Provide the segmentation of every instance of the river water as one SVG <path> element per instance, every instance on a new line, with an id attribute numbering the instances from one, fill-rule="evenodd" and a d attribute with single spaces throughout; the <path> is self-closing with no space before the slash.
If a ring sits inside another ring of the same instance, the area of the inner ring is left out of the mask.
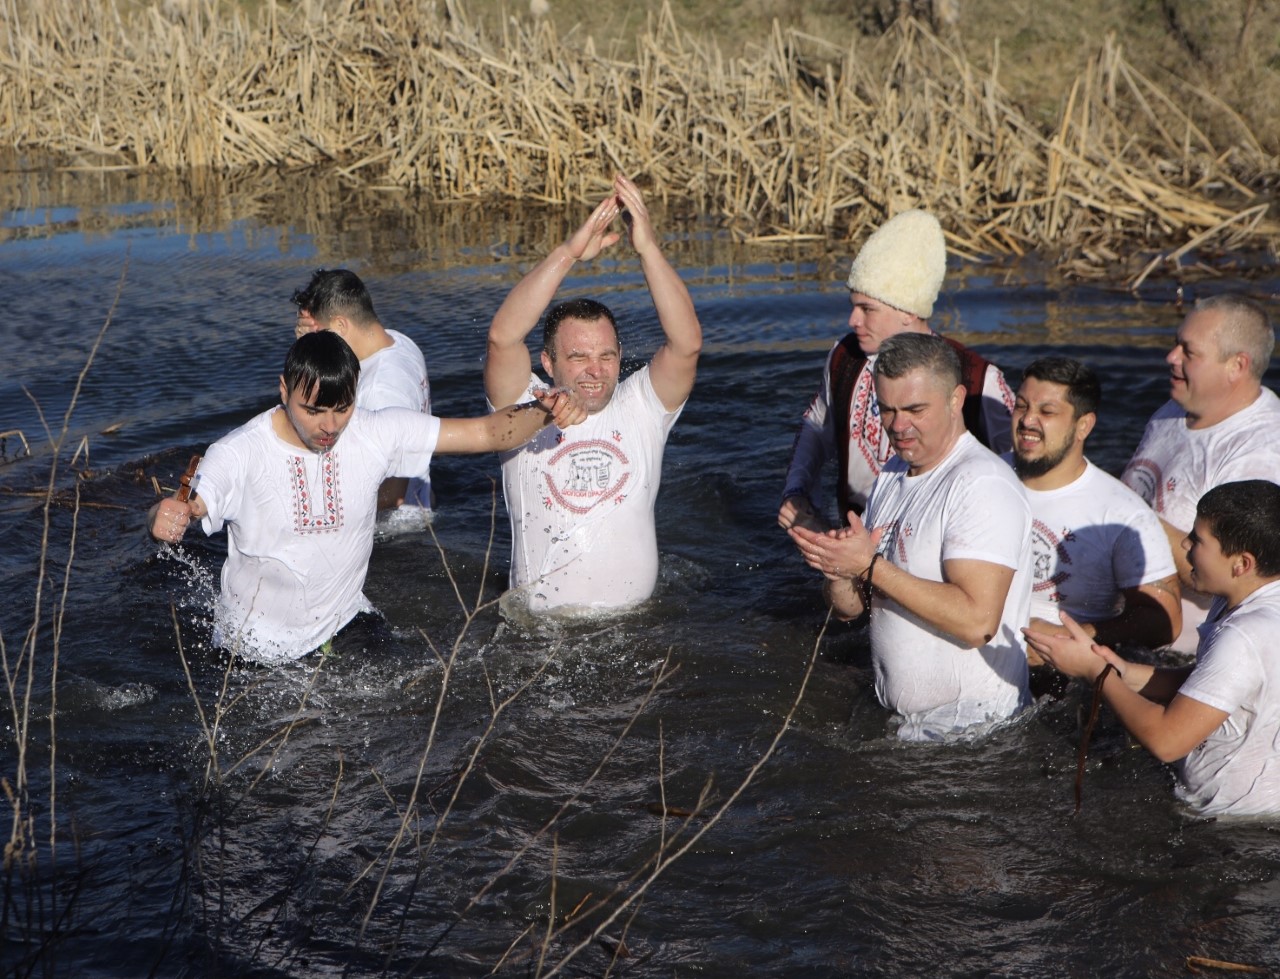
<path id="1" fill-rule="evenodd" d="M 343 635 L 330 658 L 268 669 L 228 663 L 208 645 L 207 612 L 225 542 L 196 533 L 177 551 L 147 541 L 142 527 L 155 479 L 170 489 L 192 453 L 271 403 L 294 317 L 288 298 L 316 266 L 352 266 L 367 280 L 384 323 L 410 334 L 426 352 L 438 414 L 482 414 L 480 363 L 488 319 L 522 272 L 586 213 L 434 207 L 391 192 L 349 190 L 333 179 L 273 177 L 175 187 L 141 175 L 11 173 L 0 214 L 0 268 L 8 285 L 1 331 L 0 430 L 22 430 L 34 453 L 21 459 L 19 436 L 5 435 L 0 473 L 0 627 L 19 706 L 0 723 L 3 776 L 13 786 L 24 764 L 36 862 L 6 874 L 1 954 L 6 975 L 133 976 L 516 975 L 1005 976 L 1185 975 L 1191 955 L 1280 971 L 1280 841 L 1275 823 L 1199 820 L 1173 801 L 1171 772 L 1133 745 L 1105 711 L 1095 731 L 1079 816 L 1073 809 L 1083 690 L 1042 701 L 1016 724 L 978 742 L 920 746 L 896 742 L 872 693 L 865 635 L 824 625 L 817 584 L 774 521 L 794 427 L 848 313 L 843 246 L 736 243 L 704 220 L 660 218 L 706 331 L 699 383 L 670 441 L 657 517 L 662 558 L 659 592 L 642 610 L 613 621 L 569 625 L 525 620 L 499 606 L 509 547 L 492 457 L 439 459 L 432 471 L 439 502 L 434 531 L 378 543 L 365 591 L 387 616 L 391 634 Z M 956 264 L 945 285 L 940 323 L 1011 373 L 1048 348 L 1089 359 L 1104 375 L 1107 408 L 1089 447 L 1093 461 L 1117 473 L 1167 389 L 1163 356 L 1178 320 L 1172 282 L 1150 282 L 1142 293 L 1057 282 L 1033 269 Z M 603 296 L 620 314 L 627 370 L 648 359 L 659 335 L 636 263 L 623 246 L 568 281 L 563 294 Z M 109 315 L 61 451 L 42 575 L 43 490 L 53 462 L 40 414 L 56 435 L 92 346 Z M 1256 276 L 1190 287 L 1275 296 L 1280 280 Z M 36 662 L 29 701 L 22 652 L 32 621 Z M 752 777 L 791 712 L 790 728 Z"/>

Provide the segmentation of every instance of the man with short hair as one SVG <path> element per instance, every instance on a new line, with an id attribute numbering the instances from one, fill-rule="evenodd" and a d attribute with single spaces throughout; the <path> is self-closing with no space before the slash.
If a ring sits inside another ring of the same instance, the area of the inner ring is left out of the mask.
<path id="1" fill-rule="evenodd" d="M 1059 613 L 1065 610 L 1098 644 L 1128 643 L 1154 648 L 1170 644 L 1181 629 L 1181 605 L 1177 574 L 1160 521 L 1135 493 L 1084 457 L 1085 443 L 1096 423 L 1102 387 L 1091 367 L 1066 356 L 1047 356 L 1034 361 L 1025 368 L 1012 415 L 1012 464 L 1026 491 L 1033 519 L 1032 546 L 1034 566 L 1031 602 L 1032 628 L 1063 633 Z M 1029 650 L 1032 665 L 1039 665 L 1038 657 Z"/>
<path id="2" fill-rule="evenodd" d="M 665 337 L 649 364 L 620 382 L 621 352 L 616 323 L 608 308 L 592 300 L 575 300 L 550 309 L 545 321 L 541 363 L 557 388 L 576 392 L 589 413 L 588 420 L 569 434 L 549 428 L 523 448 L 503 455 L 503 489 L 512 528 L 511 586 L 533 610 L 611 610 L 631 606 L 650 597 L 657 582 L 658 558 L 654 512 L 666 439 L 693 388 L 701 346 L 701 330 L 688 289 L 662 253 L 641 194 L 634 183 L 619 174 L 609 195 L 579 230 L 528 273 L 507 297 L 491 323 L 484 373 L 486 393 L 491 406 L 518 399 L 538 382 L 525 341 L 574 264 L 592 259 L 621 238 L 609 227 L 622 216 L 638 258 Z"/>
<path id="3" fill-rule="evenodd" d="M 1102 678 L 1101 695 L 1130 733 L 1162 762 L 1180 761 L 1178 795 L 1205 816 L 1280 814 L 1280 769 L 1275 752 L 1280 739 L 1280 658 L 1273 647 L 1280 632 L 1280 486 L 1264 479 L 1224 483 L 1208 491 L 1200 500 L 1192 529 L 1182 544 L 1198 591 L 1215 597 L 1199 640 L 1196 662 L 1188 667 L 1163 668 L 1127 661 L 1088 636 L 1067 617 L 1068 637 L 1028 629 L 1027 642 L 1058 670 L 1094 682 L 1109 664 L 1118 678 Z"/>
<path id="4" fill-rule="evenodd" d="M 587 417 L 574 395 L 534 392 L 540 404 L 517 405 L 477 419 L 440 419 L 422 412 L 393 408 L 374 412 L 354 406 L 360 366 L 354 353 L 337 333 L 321 331 L 300 336 L 290 349 L 279 384 L 281 405 L 261 414 L 211 445 L 194 478 L 190 500 L 164 499 L 150 510 L 147 529 L 158 541 L 180 542 L 193 516 L 209 535 L 228 527 L 228 553 L 223 572 L 213 641 L 251 660 L 272 661 L 299 658 L 320 647 L 359 614 L 373 610 L 362 591 L 372 548 L 378 486 L 389 476 L 425 470 L 433 454 L 499 451 L 525 442 L 550 421 L 565 427 Z"/>
<path id="5" fill-rule="evenodd" d="M 946 271 L 946 246 L 938 219 L 921 209 L 899 213 L 872 234 L 853 261 L 848 279 L 852 309 L 849 319 L 850 332 L 834 346 L 827 359 L 821 385 L 805 414 L 793 447 L 778 519 L 784 530 L 798 523 L 813 529 L 826 529 L 830 524 L 820 507 L 822 469 L 829 458 L 837 459 L 837 520 L 842 524 L 849 509 L 861 513 L 873 483 L 892 452 L 891 442 L 878 413 L 872 370 L 882 341 L 900 333 L 932 333 L 928 324 Z M 1014 397 L 999 369 L 965 346 L 946 338 L 961 358 L 965 398 L 963 408 L 966 428 L 997 454 L 1009 448 L 1009 419 Z"/>
<path id="6" fill-rule="evenodd" d="M 882 703 L 902 716 L 898 736 L 917 741 L 979 731 L 1018 712 L 1030 703 L 1027 660 L 1019 629 L 1027 622 L 1030 593 L 1030 512 L 1024 491 L 1011 469 L 966 431 L 963 416 L 964 389 L 958 355 L 941 337 L 905 332 L 883 342 L 874 370 L 879 411 L 895 453 L 874 483 L 863 521 L 851 513 L 849 527 L 820 533 L 798 525 L 788 531 L 809 564 L 827 575 L 826 593 L 837 617 L 856 618 L 870 605 L 870 631 L 876 693 Z"/>
<path id="7" fill-rule="evenodd" d="M 399 407 L 431 414 L 430 389 L 425 359 L 417 345 L 405 334 L 382 326 L 367 287 L 355 273 L 345 269 L 318 269 L 305 288 L 293 292 L 292 301 L 298 308 L 295 335 L 315 330 L 331 330 L 341 336 L 356 354 L 361 366 L 356 406 L 368 410 Z M 387 511 L 382 530 L 422 529 L 432 516 L 432 497 L 428 472 L 410 479 L 392 477 L 379 492 L 378 510 Z"/>
<path id="8" fill-rule="evenodd" d="M 1208 489 L 1226 482 L 1261 478 L 1280 483 L 1280 399 L 1261 383 L 1275 347 L 1274 331 L 1264 308 L 1246 297 L 1227 294 L 1199 300 L 1180 326 L 1175 344 L 1165 360 L 1170 366 L 1170 401 L 1151 416 L 1139 445 L 1121 478 L 1153 508 L 1164 526 L 1182 586 L 1182 632 L 1172 648 L 1189 655 L 1197 648 L 1197 629 L 1207 614 L 1210 598 L 1194 586 L 1181 541 L 1192 526 L 1197 501 Z"/>

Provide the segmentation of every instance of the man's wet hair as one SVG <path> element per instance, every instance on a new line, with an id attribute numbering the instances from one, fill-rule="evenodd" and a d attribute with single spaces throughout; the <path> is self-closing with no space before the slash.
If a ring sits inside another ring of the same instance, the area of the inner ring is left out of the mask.
<path id="1" fill-rule="evenodd" d="M 940 381 L 944 382 L 949 390 L 961 384 L 962 375 L 959 357 L 954 348 L 939 336 L 927 333 L 899 333 L 884 340 L 880 345 L 874 369 L 875 376 L 896 379 L 918 369 L 924 369 Z"/>
<path id="2" fill-rule="evenodd" d="M 1246 480 L 1222 484 L 1207 491 L 1200 499 L 1197 506 L 1197 517 L 1206 523 L 1225 555 L 1252 554 L 1256 560 L 1259 577 L 1271 577 L 1280 574 L 1280 486 L 1268 480 Z"/>
<path id="3" fill-rule="evenodd" d="M 287 393 L 298 391 L 311 403 L 319 407 L 343 408 L 355 403 L 359 372 L 359 361 L 349 345 L 336 333 L 329 331 L 316 331 L 304 334 L 292 344 L 285 361 L 283 375 Z"/>
<path id="4" fill-rule="evenodd" d="M 1225 293 L 1196 300 L 1195 311 L 1215 311 L 1221 313 L 1223 317 L 1217 336 L 1219 355 L 1223 360 L 1240 353 L 1247 355 L 1251 374 L 1260 381 L 1268 368 L 1275 348 L 1274 328 L 1264 307 L 1253 299 L 1237 294 Z"/>
<path id="5" fill-rule="evenodd" d="M 1033 360 L 1023 371 L 1023 379 L 1033 379 L 1061 385 L 1067 389 L 1066 399 L 1072 407 L 1077 418 L 1085 414 L 1097 413 L 1101 400 L 1101 385 L 1097 374 L 1091 367 L 1076 359 L 1058 355 L 1050 355 Z"/>
<path id="6" fill-rule="evenodd" d="M 543 350 L 553 363 L 555 359 L 555 339 L 561 324 L 567 319 L 578 319 L 591 322 L 603 319 L 607 321 L 613 329 L 615 341 L 620 347 L 617 324 L 614 315 L 608 307 L 594 300 L 583 298 L 579 298 L 560 303 L 552 307 L 546 314 L 543 327 Z"/>
<path id="7" fill-rule="evenodd" d="M 336 316 L 345 316 L 357 326 L 364 326 L 378 321 L 371 295 L 362 281 L 355 273 L 345 269 L 318 269 L 313 274 L 307 286 L 293 293 L 291 301 L 314 319 L 323 324 L 327 324 Z"/>

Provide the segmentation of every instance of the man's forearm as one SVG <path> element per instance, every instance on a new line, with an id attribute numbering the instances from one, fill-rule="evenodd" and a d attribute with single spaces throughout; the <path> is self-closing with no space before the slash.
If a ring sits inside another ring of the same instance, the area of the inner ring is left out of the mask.
<path id="1" fill-rule="evenodd" d="M 684 357 L 696 355 L 700 351 L 702 342 L 701 330 L 692 299 L 682 279 L 660 250 L 655 246 L 641 256 L 642 269 L 668 345 L 675 354 Z"/>
<path id="2" fill-rule="evenodd" d="M 489 331 L 489 348 L 522 345 L 528 335 L 536 326 L 542 313 L 554 298 L 561 284 L 576 261 L 565 244 L 560 244 L 546 258 L 525 275 L 507 296 L 495 316 Z"/>

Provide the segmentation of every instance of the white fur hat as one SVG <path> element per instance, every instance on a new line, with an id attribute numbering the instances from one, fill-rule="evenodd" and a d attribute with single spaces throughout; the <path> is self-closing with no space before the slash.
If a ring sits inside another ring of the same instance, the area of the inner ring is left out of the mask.
<path id="1" fill-rule="evenodd" d="M 853 262 L 848 279 L 849 289 L 869 296 L 888 305 L 926 319 L 931 315 L 946 270 L 946 247 L 940 224 L 934 216 L 922 210 L 914 209 L 897 214 L 870 236 Z"/>

